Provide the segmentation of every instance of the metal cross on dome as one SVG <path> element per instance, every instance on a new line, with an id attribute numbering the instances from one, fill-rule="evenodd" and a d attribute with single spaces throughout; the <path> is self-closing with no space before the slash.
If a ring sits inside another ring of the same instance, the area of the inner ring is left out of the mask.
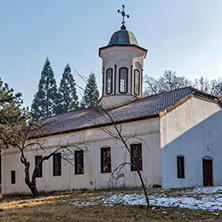
<path id="1" fill-rule="evenodd" d="M 123 18 L 122 19 L 122 24 L 121 29 L 124 30 L 126 29 L 126 26 L 124 25 L 125 23 L 125 19 L 124 21 L 125 17 L 129 18 L 129 15 L 125 13 L 124 9 L 125 7 L 125 5 L 122 5 L 122 9 L 123 8 L 121 12 L 118 8 L 118 13 L 122 13 L 121 14 Z"/>

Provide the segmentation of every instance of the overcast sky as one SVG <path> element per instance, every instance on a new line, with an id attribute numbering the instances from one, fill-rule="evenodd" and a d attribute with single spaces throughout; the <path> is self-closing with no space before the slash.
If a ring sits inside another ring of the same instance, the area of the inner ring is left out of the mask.
<path id="1" fill-rule="evenodd" d="M 26 0 L 0 0 L 0 78 L 17 92 L 21 92 L 26 106 L 30 106 L 37 89 L 41 73 L 46 57 L 50 60 L 58 85 L 60 81 L 64 67 L 68 63 L 80 73 L 86 76 L 92 71 L 96 74 L 98 85 L 101 90 L 101 60 L 98 56 L 98 49 L 108 44 L 112 34 L 121 27 L 121 15 L 117 13 L 117 9 L 121 9 L 121 5 L 125 3 L 126 11 L 130 16 L 126 23 L 127 29 L 134 33 L 140 46 L 149 50 L 144 66 L 144 74 L 157 78 L 167 70 L 175 71 L 179 75 L 183 75 L 190 79 L 202 76 L 214 79 L 222 76 L 222 0 L 127 0 L 123 1 L 115 0 L 110 1 L 102 0 L 38 0 L 34 1 Z M 76 82 L 84 87 L 84 83 L 73 72 Z"/>

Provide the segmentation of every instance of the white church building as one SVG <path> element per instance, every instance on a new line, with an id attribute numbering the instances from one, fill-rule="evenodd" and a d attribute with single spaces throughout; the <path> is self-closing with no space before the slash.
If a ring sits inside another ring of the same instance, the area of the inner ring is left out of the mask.
<path id="1" fill-rule="evenodd" d="M 175 188 L 182 187 L 222 185 L 222 105 L 218 98 L 191 87 L 183 88 L 142 98 L 143 62 L 147 54 L 147 50 L 139 46 L 133 33 L 127 30 L 123 22 L 121 29 L 113 34 L 108 45 L 99 49 L 99 55 L 102 60 L 102 95 L 101 102 L 104 106 L 75 110 L 41 120 L 42 124 L 50 121 L 58 123 L 42 133 L 41 137 L 34 136 L 29 139 L 43 141 L 47 149 L 43 150 L 36 146 L 26 152 L 27 159 L 31 162 L 31 173 L 39 157 L 50 153 L 60 145 L 68 143 L 70 148 L 74 151 L 73 163 L 63 158 L 63 152 L 58 152 L 50 159 L 44 162 L 38 172 L 37 185 L 39 191 L 48 191 L 82 189 L 126 188 L 141 186 L 137 173 L 131 164 L 131 156 L 121 141 L 113 136 L 116 132 L 109 117 L 114 121 L 116 126 L 121 130 L 121 134 L 126 141 L 141 173 L 147 187 L 160 186 L 164 188 Z M 2 194 L 19 193 L 30 193 L 29 189 L 25 183 L 24 167 L 20 160 L 20 152 L 12 148 L 7 150 L 2 150 L 1 159 L 1 177 Z M 127 163 L 115 177 L 111 177 L 113 171 L 123 162 Z"/>

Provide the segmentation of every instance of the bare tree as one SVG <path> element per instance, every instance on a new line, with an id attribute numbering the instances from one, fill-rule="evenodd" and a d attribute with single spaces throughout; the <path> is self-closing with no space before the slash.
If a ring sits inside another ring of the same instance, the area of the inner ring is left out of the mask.
<path id="1" fill-rule="evenodd" d="M 149 149 L 149 148 L 146 142 L 142 139 L 138 137 L 137 138 L 136 131 L 133 136 L 125 137 L 123 134 L 124 125 L 117 122 L 116 123 L 115 117 L 111 111 L 107 108 L 106 104 L 102 103 L 104 104 L 100 104 L 100 118 L 99 118 L 101 122 L 96 121 L 98 120 L 93 121 L 93 116 L 91 120 L 88 121 L 92 121 L 94 125 L 101 125 L 101 123 L 106 123 L 109 125 L 107 126 L 101 126 L 100 128 L 104 133 L 113 138 L 121 142 L 126 150 L 129 154 L 131 158 L 131 162 L 127 162 L 125 161 L 119 164 L 116 168 L 112 170 L 111 174 L 110 181 L 114 178 L 115 178 L 115 173 L 117 173 L 117 179 L 119 176 L 118 174 L 125 165 L 129 165 L 133 166 L 138 175 L 139 178 L 145 195 L 147 206 L 149 209 L 149 200 L 148 195 L 144 181 L 144 179 L 142 175 L 132 152 L 131 151 L 130 146 L 128 142 L 130 139 L 135 138 L 140 139 L 138 140 L 143 141 L 147 148 Z"/>
<path id="2" fill-rule="evenodd" d="M 222 102 L 222 79 L 220 78 L 217 80 L 215 79 L 211 81 L 211 91 L 210 93 L 217 96 Z"/>
<path id="3" fill-rule="evenodd" d="M 202 75 L 199 79 L 197 77 L 194 81 L 192 85 L 196 88 L 207 93 L 212 94 L 216 96 L 221 100 L 222 98 L 222 79 L 219 78 L 219 79 L 208 80 L 208 78 L 204 78 Z"/>
<path id="4" fill-rule="evenodd" d="M 163 75 L 158 79 L 155 79 L 151 77 L 145 76 L 145 80 L 144 82 L 146 86 L 145 89 L 144 95 L 146 96 L 163 92 L 170 91 L 180 88 L 185 87 L 191 85 L 191 81 L 190 81 L 186 78 L 183 76 L 178 76 L 177 77 L 176 72 L 169 71 L 165 71 Z"/>
<path id="5" fill-rule="evenodd" d="M 194 81 L 189 80 L 183 76 L 178 76 L 177 77 L 176 72 L 169 71 L 165 71 L 163 75 L 158 79 L 153 78 L 146 75 L 144 78 L 144 83 L 145 87 L 144 96 L 148 96 L 154 94 L 162 93 L 163 92 L 170 91 L 189 86 L 192 86 L 198 89 L 207 93 L 212 94 L 216 96 L 221 100 L 222 100 L 222 78 L 211 80 L 202 76 L 199 78 L 194 79 Z"/>
<path id="6" fill-rule="evenodd" d="M 204 78 L 203 76 L 198 79 L 198 78 L 195 79 L 192 85 L 196 88 L 207 93 L 210 93 L 211 91 L 211 82 L 206 78 Z"/>

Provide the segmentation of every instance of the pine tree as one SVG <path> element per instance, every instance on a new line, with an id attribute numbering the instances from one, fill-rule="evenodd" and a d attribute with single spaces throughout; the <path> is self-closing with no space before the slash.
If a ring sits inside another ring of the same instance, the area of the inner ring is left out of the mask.
<path id="1" fill-rule="evenodd" d="M 98 87 L 96 82 L 96 78 L 94 73 L 91 73 L 87 81 L 86 87 L 84 91 L 84 95 L 81 103 L 81 107 L 86 107 L 88 108 L 96 106 L 99 104 L 99 94 Z"/>
<path id="2" fill-rule="evenodd" d="M 57 91 L 57 87 L 54 75 L 49 59 L 47 58 L 43 68 L 43 70 L 41 74 L 41 78 L 38 87 L 38 92 L 35 94 L 31 108 L 33 113 L 33 118 L 37 120 L 41 118 L 47 117 L 52 115 L 55 114 L 56 104 Z"/>
<path id="3" fill-rule="evenodd" d="M 71 69 L 69 64 L 67 64 L 64 70 L 58 91 L 58 101 L 57 114 L 59 113 L 63 113 L 72 110 L 77 109 L 79 104 L 76 89 L 76 84 L 72 74 L 71 73 Z"/>

